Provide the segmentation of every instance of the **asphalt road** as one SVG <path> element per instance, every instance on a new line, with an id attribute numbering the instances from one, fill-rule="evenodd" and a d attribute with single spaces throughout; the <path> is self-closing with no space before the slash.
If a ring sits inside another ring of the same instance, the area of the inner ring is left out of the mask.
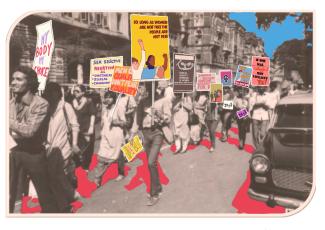
<path id="1" fill-rule="evenodd" d="M 127 176 L 124 180 L 117 182 L 111 180 L 92 193 L 90 198 L 82 199 L 83 207 L 78 209 L 78 213 L 236 213 L 236 209 L 232 206 L 232 202 L 237 192 L 245 180 L 250 156 L 247 152 L 240 150 L 234 145 L 227 143 L 223 143 L 217 140 L 217 147 L 213 153 L 210 153 L 206 147 L 201 145 L 183 154 L 174 155 L 168 145 L 164 145 L 161 150 L 162 156 L 158 159 L 164 175 L 168 178 L 166 184 L 163 184 L 163 193 L 159 202 L 154 206 L 150 207 L 146 206 L 147 196 L 145 183 L 142 183 L 140 178 L 140 185 L 129 191 L 126 187 L 143 164 L 141 160 L 137 159 L 127 165 L 130 169 Z M 251 133 L 247 134 L 247 144 L 251 144 Z M 238 138 L 234 132 L 229 132 L 230 136 L 234 138 Z M 95 147 L 95 153 L 98 148 L 99 139 L 97 139 Z"/>

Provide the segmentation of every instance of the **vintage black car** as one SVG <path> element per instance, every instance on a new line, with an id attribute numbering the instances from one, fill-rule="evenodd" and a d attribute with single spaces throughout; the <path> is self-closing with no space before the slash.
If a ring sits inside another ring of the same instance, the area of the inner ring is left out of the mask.
<path id="1" fill-rule="evenodd" d="M 311 93 L 304 92 L 281 99 L 275 110 L 274 115 L 271 120 L 267 134 L 260 145 L 253 154 L 250 162 L 251 182 L 248 194 L 253 199 L 265 202 L 268 206 L 273 207 L 277 205 L 282 206 L 290 210 L 295 209 L 302 205 L 308 197 L 311 191 L 313 184 L 313 98 Z"/>

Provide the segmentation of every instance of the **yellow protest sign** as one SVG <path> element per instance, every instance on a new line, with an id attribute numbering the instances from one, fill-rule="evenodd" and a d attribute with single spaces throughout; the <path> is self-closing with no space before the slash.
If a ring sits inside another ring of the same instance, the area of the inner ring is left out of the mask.
<path id="1" fill-rule="evenodd" d="M 138 135 L 136 135 L 131 141 L 124 145 L 123 145 L 121 149 L 124 155 L 127 159 L 129 162 L 133 160 L 137 154 L 141 152 L 143 148 L 142 143 Z"/>
<path id="2" fill-rule="evenodd" d="M 131 14 L 130 18 L 131 30 L 131 47 L 132 65 L 138 72 L 138 68 L 142 68 L 141 71 L 141 81 L 164 80 L 169 80 L 170 78 L 169 32 L 168 31 L 168 16 L 152 16 Z M 139 63 L 143 63 L 143 57 L 145 60 L 145 65 L 143 66 Z M 136 76 L 133 80 L 138 80 Z"/>

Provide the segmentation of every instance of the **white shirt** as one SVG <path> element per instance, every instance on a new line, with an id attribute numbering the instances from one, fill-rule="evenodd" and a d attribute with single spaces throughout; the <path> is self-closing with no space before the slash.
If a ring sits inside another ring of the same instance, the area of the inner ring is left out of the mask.
<path id="1" fill-rule="evenodd" d="M 60 101 L 54 114 L 50 117 L 48 133 L 47 138 L 47 140 L 50 145 L 52 149 L 56 147 L 60 149 L 62 153 L 63 159 L 67 159 L 71 154 L 71 146 L 68 140 L 67 130 L 67 122 L 69 123 L 72 129 L 72 133 L 74 131 L 79 131 L 79 124 L 74 110 L 70 104 L 63 101 Z M 65 106 L 66 113 L 67 115 L 68 121 L 65 120 L 65 118 L 63 110 L 63 106 Z"/>
<path id="2" fill-rule="evenodd" d="M 265 93 L 262 95 L 255 93 L 254 93 L 250 99 L 250 103 L 249 101 L 250 106 L 250 110 L 252 110 L 255 104 L 266 104 L 267 106 L 268 97 L 268 93 Z M 269 120 L 269 115 L 268 111 L 263 108 L 256 108 L 258 109 L 254 109 L 253 112 L 252 119 L 256 120 L 260 120 L 264 121 Z"/>

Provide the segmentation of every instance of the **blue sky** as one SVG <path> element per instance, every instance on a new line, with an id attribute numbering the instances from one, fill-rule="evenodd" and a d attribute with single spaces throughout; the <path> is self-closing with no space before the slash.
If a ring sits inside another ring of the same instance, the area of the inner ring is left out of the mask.
<path id="1" fill-rule="evenodd" d="M 268 56 L 272 58 L 273 54 L 277 47 L 285 41 L 295 39 L 304 39 L 304 24 L 300 22 L 296 24 L 294 16 L 288 16 L 281 24 L 273 22 L 268 30 L 264 31 L 261 27 L 261 29 L 257 29 L 255 13 L 230 13 L 229 16 L 232 19 L 237 21 L 245 28 L 247 32 L 255 32 L 257 36 L 263 39 L 264 43 L 265 51 Z"/>

